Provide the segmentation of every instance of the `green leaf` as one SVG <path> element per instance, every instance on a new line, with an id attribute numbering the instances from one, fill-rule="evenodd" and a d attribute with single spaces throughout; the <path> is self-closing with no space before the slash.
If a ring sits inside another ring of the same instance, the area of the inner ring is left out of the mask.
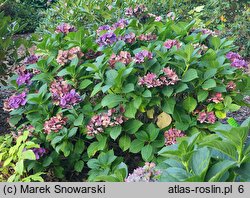
<path id="1" fill-rule="evenodd" d="M 52 146 L 56 144 L 61 141 L 64 137 L 65 136 L 56 136 L 51 142 L 51 144 Z"/>
<path id="2" fill-rule="evenodd" d="M 119 147 L 124 151 L 125 151 L 130 148 L 131 142 L 131 140 L 129 136 L 127 135 L 122 136 L 119 140 Z"/>
<path id="3" fill-rule="evenodd" d="M 198 149 L 194 152 L 189 163 L 190 163 L 190 167 L 191 169 L 196 175 L 204 177 L 209 165 L 211 156 L 209 149 L 206 148 L 206 147 Z"/>
<path id="4" fill-rule="evenodd" d="M 144 146 L 141 151 L 141 154 L 144 161 L 149 161 L 149 159 L 153 153 L 153 149 L 151 145 L 149 144 L 145 146 Z"/>
<path id="5" fill-rule="evenodd" d="M 165 100 L 164 101 L 162 109 L 165 113 L 172 114 L 173 114 L 176 103 L 176 102 L 175 98 L 169 98 Z"/>
<path id="6" fill-rule="evenodd" d="M 81 172 L 84 166 L 84 162 L 81 160 L 77 162 L 76 162 L 74 166 L 74 170 L 78 172 Z"/>
<path id="7" fill-rule="evenodd" d="M 134 102 L 133 101 L 131 102 L 126 105 L 126 109 L 125 114 L 124 112 L 125 117 L 130 118 L 135 118 L 135 117 L 137 110 L 134 106 Z"/>
<path id="8" fill-rule="evenodd" d="M 43 167 L 47 167 L 53 162 L 53 158 L 49 156 L 50 157 L 46 157 L 42 164 Z"/>
<path id="9" fill-rule="evenodd" d="M 220 179 L 224 174 L 227 170 L 235 166 L 236 162 L 235 162 L 228 160 L 224 160 L 219 162 L 218 162 L 211 167 L 208 171 L 207 175 L 206 176 L 206 180 L 210 182 L 216 182 L 220 181 Z"/>
<path id="10" fill-rule="evenodd" d="M 146 98 L 152 97 L 152 95 L 151 91 L 147 90 L 143 92 L 142 96 Z"/>
<path id="11" fill-rule="evenodd" d="M 217 72 L 217 69 L 214 68 L 212 69 L 207 70 L 204 74 L 204 80 L 206 80 L 210 78 L 213 78 Z"/>
<path id="12" fill-rule="evenodd" d="M 15 172 L 20 175 L 22 175 L 24 171 L 24 160 L 21 160 L 17 162 L 15 166 Z"/>
<path id="13" fill-rule="evenodd" d="M 130 84 L 126 84 L 123 88 L 123 93 L 129 93 L 133 91 L 134 91 L 134 84 L 132 83 L 128 83 Z"/>
<path id="14" fill-rule="evenodd" d="M 107 95 L 102 99 L 101 104 L 103 107 L 107 106 L 108 108 L 112 108 L 117 106 L 118 105 L 122 102 L 125 102 L 126 101 L 122 96 L 113 94 L 108 94 L 110 95 Z"/>
<path id="15" fill-rule="evenodd" d="M 189 82 L 197 78 L 198 78 L 197 70 L 195 69 L 191 69 L 187 70 L 187 71 L 184 75 L 181 80 L 183 82 Z"/>
<path id="16" fill-rule="evenodd" d="M 116 127 L 112 127 L 110 133 L 111 138 L 114 140 L 116 140 L 119 135 L 120 135 L 122 131 L 122 127 L 120 126 L 114 126 Z"/>
<path id="17" fill-rule="evenodd" d="M 186 86 L 188 85 L 184 83 L 178 83 L 176 88 L 175 93 L 179 93 L 184 91 L 190 87 Z"/>
<path id="18" fill-rule="evenodd" d="M 174 90 L 173 91 L 173 87 L 169 86 L 164 86 L 164 88 L 162 90 L 163 95 L 169 97 L 171 96 Z"/>
<path id="19" fill-rule="evenodd" d="M 140 140 L 136 139 L 132 141 L 131 144 L 129 151 L 132 153 L 136 153 L 140 152 L 144 145 L 144 142 Z"/>
<path id="20" fill-rule="evenodd" d="M 74 126 L 82 126 L 84 117 L 83 118 L 83 114 L 80 114 L 74 122 Z"/>
<path id="21" fill-rule="evenodd" d="M 134 120 L 134 119 L 132 120 L 127 120 L 129 121 L 125 122 L 124 127 L 124 131 L 125 131 L 130 134 L 133 134 L 137 132 L 139 128 L 144 124 L 138 120 Z"/>
<path id="22" fill-rule="evenodd" d="M 96 85 L 95 86 L 90 96 L 91 97 L 92 97 L 98 93 L 100 90 L 101 92 L 102 87 L 101 89 L 102 83 L 103 82 L 99 83 Z"/>
<path id="23" fill-rule="evenodd" d="M 76 132 L 77 134 L 78 127 L 74 127 L 69 131 L 68 136 L 69 138 L 73 136 L 75 136 Z"/>
<path id="24" fill-rule="evenodd" d="M 32 150 L 29 150 L 22 152 L 21 157 L 23 159 L 36 160 L 36 157 L 33 151 Z"/>
<path id="25" fill-rule="evenodd" d="M 216 87 L 216 81 L 213 79 L 208 79 L 210 80 L 205 81 L 202 86 L 203 89 L 206 90 Z"/>
<path id="26" fill-rule="evenodd" d="M 113 52 L 116 54 L 119 52 L 126 43 L 123 41 L 121 40 L 117 42 L 116 43 L 113 47 Z"/>
<path id="27" fill-rule="evenodd" d="M 115 81 L 116 77 L 117 79 L 118 73 L 116 70 L 112 69 L 110 71 L 109 69 L 106 73 L 106 79 L 107 77 L 106 84 L 109 85 L 114 85 L 115 83 Z"/>
<path id="28" fill-rule="evenodd" d="M 88 156 L 89 157 L 91 157 L 95 155 L 95 154 L 99 149 L 99 143 L 98 142 L 94 142 L 90 144 L 87 150 Z"/>
<path id="29" fill-rule="evenodd" d="M 231 112 L 238 111 L 241 107 L 241 106 L 234 104 L 230 104 L 228 107 Z"/>
<path id="30" fill-rule="evenodd" d="M 195 110 L 195 109 L 197 105 L 197 101 L 192 97 L 190 97 L 186 98 L 183 102 L 183 105 L 184 109 L 188 111 L 189 113 Z"/>
<path id="31" fill-rule="evenodd" d="M 156 139 L 158 135 L 160 130 L 157 128 L 155 126 L 152 122 L 147 128 L 147 133 L 149 134 L 149 138 L 151 142 L 155 140 Z"/>
<path id="32" fill-rule="evenodd" d="M 204 90 L 199 90 L 197 94 L 197 96 L 198 102 L 202 102 L 202 101 L 206 100 L 207 96 L 208 98 L 209 92 Z"/>
<path id="33" fill-rule="evenodd" d="M 86 79 L 80 83 L 79 89 L 82 90 L 89 86 L 91 83 L 92 85 L 92 81 L 87 79 Z"/>

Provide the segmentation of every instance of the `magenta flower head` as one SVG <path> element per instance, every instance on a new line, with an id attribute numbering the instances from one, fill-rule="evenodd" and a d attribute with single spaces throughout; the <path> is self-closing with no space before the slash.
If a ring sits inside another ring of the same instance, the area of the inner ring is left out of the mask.
<path id="1" fill-rule="evenodd" d="M 245 68 L 249 65 L 248 64 L 238 53 L 230 52 L 226 54 L 226 58 L 230 60 L 231 64 L 232 67 L 241 68 Z"/>
<path id="2" fill-rule="evenodd" d="M 119 54 L 119 55 L 112 54 L 110 58 L 109 63 L 112 69 L 113 67 L 114 69 L 115 64 L 118 62 L 120 62 L 126 65 L 128 65 L 132 60 L 131 54 L 129 52 L 125 51 L 121 51 Z"/>
<path id="3" fill-rule="evenodd" d="M 182 137 L 186 135 L 180 130 L 179 130 L 172 128 L 170 129 L 164 133 L 165 141 L 165 145 L 168 146 L 174 144 L 178 143 L 177 142 L 177 138 L 179 137 Z"/>
<path id="4" fill-rule="evenodd" d="M 226 87 L 227 90 L 230 91 L 234 91 L 236 88 L 236 84 L 232 81 L 228 82 L 228 83 Z"/>
<path id="5" fill-rule="evenodd" d="M 125 41 L 123 42 L 131 44 L 134 43 L 136 41 L 136 37 L 135 33 L 131 32 L 127 34 L 126 34 L 123 36 L 119 37 L 119 39 Z"/>
<path id="6" fill-rule="evenodd" d="M 67 118 L 62 116 L 62 114 L 57 114 L 57 115 L 53 117 L 46 121 L 45 120 L 44 127 L 44 131 L 46 134 L 50 134 L 52 132 L 57 133 L 65 126 L 67 122 Z"/>
<path id="7" fill-rule="evenodd" d="M 150 33 L 148 34 L 141 34 L 138 38 L 139 40 L 144 41 L 149 41 L 154 40 L 158 37 L 154 34 Z"/>
<path id="8" fill-rule="evenodd" d="M 230 52 L 226 54 L 226 58 L 230 60 L 230 61 L 234 61 L 236 59 L 241 59 L 242 58 L 238 53 Z"/>
<path id="9" fill-rule="evenodd" d="M 216 122 L 216 117 L 213 111 L 209 112 L 199 112 L 197 120 L 201 123 L 210 123 L 212 124 Z"/>
<path id="10" fill-rule="evenodd" d="M 167 40 L 164 44 L 164 46 L 168 49 L 170 49 L 174 46 L 178 47 L 176 48 L 179 49 L 181 45 L 179 42 L 180 41 L 174 40 Z"/>
<path id="11" fill-rule="evenodd" d="M 77 93 L 76 93 L 75 89 L 71 89 L 69 93 L 65 93 L 61 98 L 60 100 L 60 104 L 59 105 L 63 108 L 68 108 L 72 105 L 73 106 L 81 101 L 80 95 Z"/>
<path id="12" fill-rule="evenodd" d="M 46 155 L 46 149 L 44 148 L 35 148 L 31 150 L 34 152 L 34 153 L 36 157 L 36 160 L 40 159 L 45 153 Z"/>
<path id="13" fill-rule="evenodd" d="M 55 32 L 58 33 L 68 34 L 70 32 L 76 32 L 77 30 L 75 27 L 67 23 L 61 23 L 61 24 L 57 26 Z"/>
<path id="14" fill-rule="evenodd" d="M 162 85 L 161 81 L 158 79 L 156 74 L 152 73 L 148 73 L 148 74 L 144 76 L 139 78 L 138 85 L 142 86 L 146 86 L 147 88 L 158 87 Z"/>
<path id="15" fill-rule="evenodd" d="M 110 45 L 117 41 L 117 39 L 116 35 L 112 32 L 108 32 L 104 34 L 99 37 L 96 42 L 100 45 L 98 46 L 102 46 L 100 47 Z"/>
<path id="16" fill-rule="evenodd" d="M 211 101 L 217 104 L 218 103 L 222 102 L 224 99 L 222 96 L 222 93 L 217 93 L 215 94 L 210 98 L 206 101 L 210 102 L 211 102 Z"/>
<path id="17" fill-rule="evenodd" d="M 139 167 L 133 171 L 133 173 L 128 175 L 128 176 L 125 180 L 125 182 L 156 182 L 161 174 L 161 172 L 155 168 L 155 163 L 152 163 L 146 162 L 144 166 L 143 167 Z"/>
<path id="18" fill-rule="evenodd" d="M 27 101 L 26 100 L 26 92 L 22 92 L 21 94 L 11 96 L 11 97 L 4 101 L 4 108 L 2 108 L 6 111 L 11 111 L 25 105 Z"/>
<path id="19" fill-rule="evenodd" d="M 149 60 L 153 58 L 153 54 L 150 52 L 146 50 L 142 50 L 142 51 L 136 54 L 135 55 L 135 62 L 138 63 L 144 63 L 147 58 Z"/>

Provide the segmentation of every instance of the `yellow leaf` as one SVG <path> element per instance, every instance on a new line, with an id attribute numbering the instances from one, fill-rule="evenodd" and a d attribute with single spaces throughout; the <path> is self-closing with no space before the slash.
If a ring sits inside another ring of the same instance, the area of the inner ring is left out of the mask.
<path id="1" fill-rule="evenodd" d="M 148 118 L 153 119 L 154 115 L 154 109 L 151 109 L 147 111 L 147 116 Z"/>
<path id="2" fill-rule="evenodd" d="M 172 121 L 172 119 L 170 115 L 164 112 L 162 113 L 159 115 L 158 115 L 157 119 L 157 123 L 156 123 L 159 128 L 162 129 L 170 125 Z"/>

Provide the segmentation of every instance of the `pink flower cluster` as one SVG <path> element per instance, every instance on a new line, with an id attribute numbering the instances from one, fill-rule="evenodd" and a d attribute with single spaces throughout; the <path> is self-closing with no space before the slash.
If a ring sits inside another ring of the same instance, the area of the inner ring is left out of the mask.
<path id="1" fill-rule="evenodd" d="M 157 35 L 150 33 L 148 34 L 142 34 L 139 36 L 138 37 L 139 40 L 142 41 L 147 41 L 156 40 L 157 36 Z"/>
<path id="2" fill-rule="evenodd" d="M 149 60 L 153 58 L 153 54 L 150 52 L 146 50 L 142 50 L 141 52 L 135 54 L 135 58 L 134 59 L 136 63 L 144 63 L 147 58 Z"/>
<path id="3" fill-rule="evenodd" d="M 195 43 L 197 44 L 192 44 L 195 49 L 198 49 L 199 48 L 198 54 L 204 54 L 204 51 L 205 53 L 208 49 L 208 47 L 207 46 L 203 44 L 202 45 L 199 43 Z"/>
<path id="4" fill-rule="evenodd" d="M 129 52 L 125 51 L 121 51 L 119 54 L 119 55 L 112 54 L 109 60 L 109 63 L 112 69 L 113 67 L 114 69 L 115 63 L 120 62 L 126 65 L 128 65 L 132 60 L 131 54 Z"/>
<path id="5" fill-rule="evenodd" d="M 58 79 L 53 81 L 50 87 L 50 91 L 52 96 L 53 102 L 56 105 L 58 105 L 62 107 L 63 108 L 69 108 L 78 103 L 81 101 L 80 95 L 77 93 L 76 93 L 75 89 L 72 89 L 72 88 L 67 82 L 62 79 L 64 78 L 58 78 Z"/>
<path id="6" fill-rule="evenodd" d="M 103 133 L 105 128 L 109 127 L 113 127 L 121 124 L 126 121 L 126 118 L 122 115 L 124 112 L 125 111 L 123 107 L 122 107 L 118 110 L 114 108 L 113 109 L 109 109 L 107 113 L 103 113 L 93 116 L 87 126 L 87 135 L 91 136 L 95 136 L 96 134 Z"/>
<path id="7" fill-rule="evenodd" d="M 178 143 L 176 142 L 178 141 L 176 141 L 178 137 L 182 137 L 186 135 L 180 130 L 174 129 L 176 128 L 172 128 L 170 129 L 164 133 L 165 141 L 165 145 L 168 146 L 174 144 Z"/>
<path id="8" fill-rule="evenodd" d="M 211 101 L 217 104 L 218 103 L 222 102 L 224 99 L 222 96 L 222 93 L 217 93 L 215 94 L 210 98 L 206 101 L 210 102 L 211 102 Z"/>
<path id="9" fill-rule="evenodd" d="M 146 86 L 148 88 L 163 86 L 167 86 L 176 84 L 179 80 L 178 76 L 177 75 L 173 70 L 168 67 L 162 69 L 164 75 L 157 77 L 157 75 L 153 73 L 148 73 L 148 74 L 144 76 L 139 78 L 138 85 L 142 86 Z"/>
<path id="10" fill-rule="evenodd" d="M 11 111 L 25 105 L 27 101 L 26 100 L 26 93 L 25 91 L 20 94 L 14 95 L 13 95 L 9 98 L 4 101 L 4 105 L 3 109 L 6 111 Z"/>
<path id="11" fill-rule="evenodd" d="M 214 31 L 213 31 L 209 29 L 202 29 L 200 30 L 202 34 L 206 34 L 214 36 L 219 35 L 219 32 L 217 31 L 218 32 Z"/>
<path id="12" fill-rule="evenodd" d="M 77 58 L 81 59 L 80 58 L 84 56 L 84 55 L 81 50 L 80 47 L 74 47 L 69 50 L 64 50 L 66 51 L 60 50 L 59 49 L 58 55 L 56 61 L 57 59 L 58 64 L 62 65 L 63 66 L 67 64 L 72 60 L 77 57 Z"/>
<path id="13" fill-rule="evenodd" d="M 145 5 L 141 4 L 143 5 L 137 5 L 134 9 L 131 7 L 130 7 L 125 10 L 125 14 L 128 16 L 133 16 L 137 17 L 143 14 L 148 11 Z"/>
<path id="14" fill-rule="evenodd" d="M 232 81 L 231 81 L 227 83 L 226 89 L 229 91 L 234 91 L 236 88 L 236 84 Z"/>
<path id="15" fill-rule="evenodd" d="M 238 53 L 230 52 L 226 54 L 226 58 L 230 60 L 231 61 L 231 65 L 232 67 L 241 68 L 245 68 L 249 65 L 248 64 Z"/>
<path id="16" fill-rule="evenodd" d="M 213 111 L 209 112 L 199 112 L 197 120 L 201 123 L 210 123 L 212 124 L 216 122 L 216 117 Z"/>
<path id="17" fill-rule="evenodd" d="M 55 116 L 50 118 L 49 120 L 45 121 L 44 125 L 44 129 L 43 127 L 45 133 L 48 134 L 50 134 L 53 130 L 53 132 L 57 133 L 65 126 L 67 122 L 67 118 L 62 116 L 62 114 L 58 114 Z"/>
<path id="18" fill-rule="evenodd" d="M 67 23 L 61 23 L 61 24 L 57 26 L 55 32 L 58 33 L 68 34 L 70 32 L 76 32 L 77 30 L 75 27 Z"/>
<path id="19" fill-rule="evenodd" d="M 139 167 L 133 171 L 133 173 L 128 175 L 128 176 L 125 180 L 125 182 L 156 182 L 161 174 L 162 173 L 158 170 L 156 170 L 155 165 L 156 167 L 155 163 L 151 162 L 153 163 L 146 162 L 144 166 L 143 167 Z"/>
<path id="20" fill-rule="evenodd" d="M 165 41 L 163 45 L 168 49 L 170 49 L 174 46 L 176 46 L 178 50 L 180 48 L 181 44 L 179 41 L 175 40 L 167 40 L 166 43 Z"/>
<path id="21" fill-rule="evenodd" d="M 29 137 L 31 137 L 33 132 L 34 132 L 35 128 L 34 126 L 30 125 L 24 125 L 20 127 L 17 131 L 13 132 L 12 133 L 13 138 L 16 139 L 20 136 L 24 134 L 22 133 L 25 131 L 29 131 Z"/>

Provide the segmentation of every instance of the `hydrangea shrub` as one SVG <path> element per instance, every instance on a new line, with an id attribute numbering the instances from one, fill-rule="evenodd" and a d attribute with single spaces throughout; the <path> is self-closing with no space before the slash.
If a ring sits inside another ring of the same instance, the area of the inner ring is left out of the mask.
<path id="1" fill-rule="evenodd" d="M 61 24 L 52 35 L 46 35 L 41 42 L 37 44 L 37 60 L 28 63 L 23 61 L 25 72 L 18 72 L 11 81 L 17 92 L 5 101 L 5 109 L 11 112 L 10 122 L 18 128 L 30 125 L 35 128 L 30 137 L 34 142 L 40 145 L 40 149 L 33 150 L 37 160 L 30 162 L 29 169 L 32 173 L 51 170 L 57 178 L 63 178 L 73 174 L 86 173 L 89 181 L 123 181 L 131 170 L 148 162 L 143 168 L 137 170 L 126 179 L 130 181 L 133 175 L 146 174 L 142 180 L 151 180 L 151 174 L 158 175 L 154 170 L 154 164 L 161 161 L 158 152 L 163 148 L 175 144 L 177 140 L 198 132 L 209 135 L 211 127 L 221 119 L 225 118 L 227 112 L 238 110 L 242 104 L 243 95 L 249 91 L 250 79 L 244 72 L 247 62 L 234 52 L 233 41 L 222 38 L 207 31 L 193 29 L 194 21 L 188 22 L 176 22 L 171 18 L 165 16 L 161 17 L 148 13 L 146 8 L 142 6 L 137 6 L 126 11 L 128 18 L 119 20 L 113 24 L 104 24 L 93 34 L 82 28 L 77 29 L 68 24 Z"/>

